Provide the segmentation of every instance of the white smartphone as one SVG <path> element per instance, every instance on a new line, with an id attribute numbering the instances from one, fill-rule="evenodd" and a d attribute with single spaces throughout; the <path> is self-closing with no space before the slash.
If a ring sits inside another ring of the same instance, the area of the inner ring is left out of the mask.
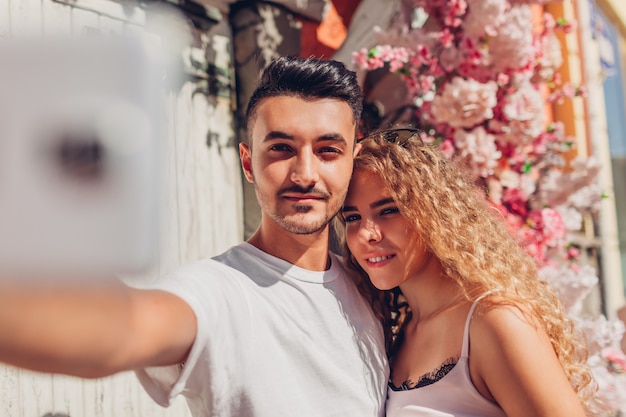
<path id="1" fill-rule="evenodd" d="M 51 277 L 63 274 L 94 276 L 119 272 L 139 271 L 151 265 L 158 247 L 158 230 L 161 146 L 162 95 L 158 71 L 139 43 L 120 38 L 87 38 L 36 40 L 2 40 L 0 46 L 0 277 Z"/>

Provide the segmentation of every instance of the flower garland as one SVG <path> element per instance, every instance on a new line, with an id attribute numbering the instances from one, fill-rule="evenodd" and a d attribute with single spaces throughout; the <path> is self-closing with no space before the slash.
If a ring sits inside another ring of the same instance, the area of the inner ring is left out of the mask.
<path id="1" fill-rule="evenodd" d="M 562 82 L 557 72 L 563 61 L 557 32 L 569 33 L 576 28 L 574 24 L 544 13 L 540 26 L 533 21 L 533 9 L 550 1 L 539 0 L 401 0 L 401 8 L 388 33 L 377 33 L 380 45 L 353 53 L 353 60 L 361 69 L 370 71 L 385 68 L 401 77 L 416 108 L 415 116 L 421 125 L 425 142 L 434 143 L 449 157 L 462 158 L 486 186 L 491 203 L 502 212 L 512 232 L 541 265 L 540 276 L 551 284 L 574 319 L 580 322 L 589 340 L 590 364 L 600 389 L 592 405 L 597 415 L 626 411 L 626 356 L 616 348 L 624 332 L 623 322 L 609 322 L 603 316 L 594 320 L 582 319 L 582 301 L 598 281 L 595 270 L 579 261 L 579 248 L 571 243 L 574 235 L 582 230 L 584 214 L 596 211 L 603 194 L 595 183 L 600 166 L 593 158 L 565 159 L 564 154 L 574 146 L 574 140 L 565 136 L 563 123 L 545 121 L 545 103 L 585 96 L 585 89 Z"/>

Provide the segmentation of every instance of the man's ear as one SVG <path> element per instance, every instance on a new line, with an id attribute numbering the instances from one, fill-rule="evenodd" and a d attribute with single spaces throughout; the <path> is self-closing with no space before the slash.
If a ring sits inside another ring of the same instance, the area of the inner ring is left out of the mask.
<path id="1" fill-rule="evenodd" d="M 362 144 L 360 143 L 356 143 L 353 152 L 353 157 L 356 157 L 357 155 L 360 151 L 362 147 Z"/>
<path id="2" fill-rule="evenodd" d="M 249 183 L 254 183 L 254 179 L 252 171 L 251 158 L 251 150 L 248 144 L 240 143 L 239 146 L 239 151 L 241 163 L 244 174 L 246 178 Z"/>

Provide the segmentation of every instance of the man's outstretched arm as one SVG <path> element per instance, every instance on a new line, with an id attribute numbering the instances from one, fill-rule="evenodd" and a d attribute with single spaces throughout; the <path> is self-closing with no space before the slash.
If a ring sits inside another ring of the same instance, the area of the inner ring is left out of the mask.
<path id="1" fill-rule="evenodd" d="M 107 376 L 117 372 L 151 366 L 169 365 L 184 361 L 193 343 L 196 333 L 196 318 L 188 304 L 176 296 L 163 291 L 134 289 L 117 280 L 104 282 L 59 285 L 39 283 L 35 286 L 0 282 L 0 361 L 20 367 L 43 372 L 61 373 L 90 378 Z"/>

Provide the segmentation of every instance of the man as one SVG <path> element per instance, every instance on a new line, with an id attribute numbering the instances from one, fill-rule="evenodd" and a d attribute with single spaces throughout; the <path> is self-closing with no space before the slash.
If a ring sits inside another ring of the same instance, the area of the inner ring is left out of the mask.
<path id="1" fill-rule="evenodd" d="M 249 240 L 212 259 L 199 261 L 182 267 L 160 281 L 153 290 L 134 289 L 117 282 L 96 289 L 79 286 L 52 293 L 41 287 L 20 292 L 19 288 L 0 288 L 0 361 L 45 372 L 60 372 L 86 377 L 98 377 L 133 368 L 147 391 L 159 404 L 167 405 L 175 395 L 184 394 L 194 416 L 382 416 L 388 375 L 382 330 L 345 271 L 339 258 L 329 252 L 329 223 L 343 203 L 352 171 L 357 123 L 360 117 L 362 98 L 355 74 L 336 61 L 283 57 L 268 65 L 246 109 L 249 143 L 240 145 L 241 162 L 247 180 L 253 183 L 262 211 L 261 225 Z"/>

